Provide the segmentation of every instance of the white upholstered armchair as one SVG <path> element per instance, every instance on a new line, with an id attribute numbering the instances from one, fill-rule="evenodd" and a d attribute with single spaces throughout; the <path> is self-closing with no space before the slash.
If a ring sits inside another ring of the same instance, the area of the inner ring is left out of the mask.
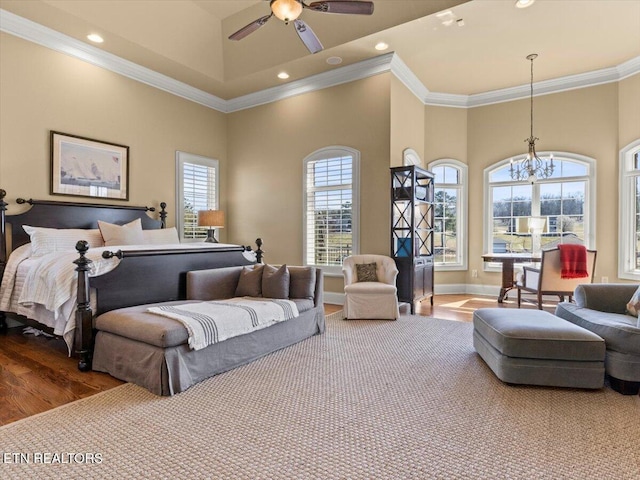
<path id="1" fill-rule="evenodd" d="M 344 318 L 349 319 L 385 319 L 394 320 L 399 317 L 399 310 L 397 297 L 396 280 L 398 270 L 392 258 L 382 255 L 368 254 L 370 255 L 353 255 L 344 259 L 342 270 L 344 277 L 344 289 L 345 293 L 344 310 Z M 375 275 L 371 275 L 375 267 Z"/>

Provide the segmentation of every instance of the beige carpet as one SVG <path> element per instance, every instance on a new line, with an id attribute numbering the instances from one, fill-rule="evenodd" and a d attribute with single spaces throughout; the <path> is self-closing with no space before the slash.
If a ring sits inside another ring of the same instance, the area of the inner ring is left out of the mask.
<path id="1" fill-rule="evenodd" d="M 420 317 L 403 317 L 397 321 L 342 321 L 334 317 L 328 321 L 327 332 L 228 373 L 212 378 L 175 397 L 162 398 L 129 384 L 0 428 L 0 449 L 3 453 L 0 478 L 104 478 L 319 479 L 640 479 L 640 398 L 620 395 L 607 388 L 599 391 L 507 386 L 498 381 L 474 351 L 471 340 L 471 324 Z M 101 463 L 87 462 L 88 455 L 73 455 L 69 464 L 34 463 L 35 459 L 70 461 L 69 454 L 93 454 Z"/>

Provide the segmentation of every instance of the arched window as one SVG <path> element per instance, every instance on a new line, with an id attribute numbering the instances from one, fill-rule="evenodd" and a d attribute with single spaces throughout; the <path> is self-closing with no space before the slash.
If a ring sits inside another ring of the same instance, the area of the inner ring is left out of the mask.
<path id="1" fill-rule="evenodd" d="M 619 210 L 620 214 L 619 251 L 619 259 L 618 276 L 625 279 L 640 280 L 640 138 L 625 147 L 620 153 L 620 187 Z"/>
<path id="2" fill-rule="evenodd" d="M 358 252 L 359 212 L 359 151 L 346 147 L 334 146 L 317 150 L 304 159 L 304 206 L 303 245 L 304 265 L 321 266 L 328 273 L 341 274 L 342 261 L 346 257 Z"/>
<path id="3" fill-rule="evenodd" d="M 467 270 L 467 164 L 451 159 L 440 159 L 429 164 L 428 169 L 435 174 L 435 236 L 434 240 L 435 258 L 435 270 Z"/>
<path id="4" fill-rule="evenodd" d="M 532 184 L 525 182 L 512 180 L 510 176 L 510 159 L 503 160 L 487 168 L 484 173 L 485 191 L 485 240 L 484 251 L 489 253 L 532 252 L 532 239 L 527 225 L 528 217 L 543 217 L 545 221 L 541 241 L 542 248 L 550 248 L 559 243 L 580 243 L 591 249 L 595 249 L 595 161 L 591 158 L 569 153 L 554 153 L 555 170 L 552 176 L 546 179 L 541 179 Z M 541 154 L 548 157 L 548 151 Z"/>

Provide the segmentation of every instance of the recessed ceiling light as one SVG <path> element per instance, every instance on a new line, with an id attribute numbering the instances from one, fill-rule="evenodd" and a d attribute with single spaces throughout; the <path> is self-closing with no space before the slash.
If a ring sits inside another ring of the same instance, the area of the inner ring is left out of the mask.
<path id="1" fill-rule="evenodd" d="M 104 40 L 100 35 L 93 33 L 95 34 L 91 34 L 87 35 L 87 39 L 95 43 L 103 43 L 104 41 Z"/>
<path id="2" fill-rule="evenodd" d="M 330 65 L 337 65 L 342 63 L 342 58 L 337 56 L 332 56 L 328 58 L 327 57 L 326 63 L 328 63 Z"/>
<path id="3" fill-rule="evenodd" d="M 447 11 L 440 12 L 436 14 L 436 16 L 444 26 L 448 26 L 447 27 L 452 25 L 456 19 L 454 13 L 450 10 L 445 10 Z"/>
<path id="4" fill-rule="evenodd" d="M 520 8 L 520 9 L 529 7 L 530 6 L 536 1 L 534 0 L 516 0 L 515 5 L 516 8 Z"/>
<path id="5" fill-rule="evenodd" d="M 281 79 L 288 79 L 290 77 L 288 73 L 284 72 L 280 72 L 277 76 Z"/>
<path id="6" fill-rule="evenodd" d="M 382 42 L 378 42 L 375 46 L 375 49 L 381 51 L 385 50 L 390 47 L 389 46 L 387 43 L 380 41 Z"/>

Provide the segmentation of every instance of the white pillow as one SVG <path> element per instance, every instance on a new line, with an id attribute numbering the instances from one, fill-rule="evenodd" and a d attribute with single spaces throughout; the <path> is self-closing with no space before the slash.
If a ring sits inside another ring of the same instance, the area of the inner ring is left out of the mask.
<path id="1" fill-rule="evenodd" d="M 626 306 L 627 313 L 634 316 L 639 317 L 640 307 L 640 287 L 635 291 L 632 297 L 629 301 Z"/>
<path id="2" fill-rule="evenodd" d="M 137 219 L 125 225 L 118 225 L 105 222 L 98 220 L 98 224 L 100 232 L 104 241 L 104 246 L 125 245 L 139 245 L 144 244 L 143 233 L 140 219 Z"/>
<path id="3" fill-rule="evenodd" d="M 179 240 L 178 233 L 175 227 L 159 229 L 143 230 L 143 243 L 151 245 L 162 244 L 175 244 L 180 243 Z"/>
<path id="4" fill-rule="evenodd" d="M 22 227 L 26 233 L 30 236 L 31 246 L 31 257 L 40 257 L 55 252 L 70 251 L 74 251 L 76 243 L 81 240 L 88 241 L 90 249 L 103 246 L 103 239 L 98 229 L 61 229 L 38 227 L 23 225 Z"/>

